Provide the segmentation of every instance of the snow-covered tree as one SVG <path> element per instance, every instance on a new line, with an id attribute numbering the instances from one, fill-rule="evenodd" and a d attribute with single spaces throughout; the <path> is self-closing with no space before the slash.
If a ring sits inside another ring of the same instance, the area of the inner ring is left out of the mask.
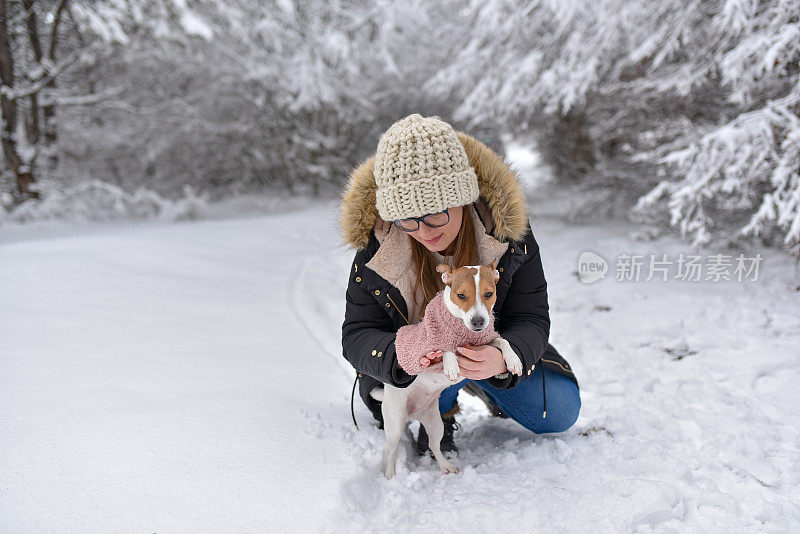
<path id="1" fill-rule="evenodd" d="M 190 11 L 184 0 L 173 0 L 170 10 L 161 2 L 135 2 L 124 0 L 109 2 L 96 2 L 81 0 L 23 0 L 16 2 L 1 0 L 0 5 L 0 72 L 3 124 L 3 147 L 5 159 L 5 183 L 14 182 L 15 203 L 38 195 L 36 176 L 40 172 L 50 176 L 58 164 L 62 149 L 56 146 L 59 136 L 57 116 L 61 109 L 71 106 L 86 108 L 114 96 L 117 91 L 97 91 L 92 71 L 96 63 L 115 51 L 117 46 L 129 43 L 133 33 L 149 26 L 151 30 L 183 35 L 197 33 L 202 24 Z M 179 31 L 174 32 L 172 22 L 176 14 L 180 15 Z M 160 12 L 152 13 L 154 6 L 160 6 Z M 46 162 L 41 162 L 40 155 L 45 155 Z"/>
<path id="2" fill-rule="evenodd" d="M 713 22 L 732 38 L 715 58 L 715 65 L 727 91 L 727 101 L 736 104 L 738 114 L 729 121 L 703 128 L 687 147 L 665 155 L 658 162 L 673 166 L 680 179 L 662 181 L 638 203 L 637 208 L 645 212 L 663 198 L 669 206 L 672 225 L 679 225 L 683 233 L 691 233 L 697 244 L 710 242 L 715 217 L 708 213 L 707 205 L 720 217 L 737 216 L 736 225 L 741 235 L 758 235 L 764 231 L 765 225 L 776 226 L 783 234 L 783 245 L 800 253 L 800 63 L 800 2 L 780 1 L 766 3 L 728 1 Z"/>
<path id="3" fill-rule="evenodd" d="M 164 39 L 153 25 L 137 32 L 125 31 L 130 40 L 115 55 L 97 64 L 95 71 L 96 87 L 123 88 L 118 97 L 86 112 L 72 114 L 67 122 L 73 142 L 67 149 L 66 174 L 101 176 L 119 185 L 144 185 L 172 195 L 179 193 L 186 182 L 217 195 L 263 187 L 302 191 L 337 190 L 353 165 L 375 147 L 381 131 L 403 114 L 422 110 L 447 116 L 449 102 L 433 102 L 419 87 L 435 72 L 447 52 L 436 45 L 437 31 L 421 31 L 436 27 L 447 14 L 437 5 L 419 1 L 408 3 L 328 0 L 312 3 L 198 0 L 189 4 L 214 37 L 210 39 Z M 147 17 L 135 15 L 128 25 Z"/>
<path id="4" fill-rule="evenodd" d="M 475 0 L 463 1 L 321 0 L 311 3 L 282 0 L 113 0 L 105 3 L 76 0 L 21 0 L 12 4 L 8 28 L 17 72 L 30 72 L 26 87 L 37 87 L 38 106 L 56 106 L 59 112 L 58 130 L 51 115 L 44 121 L 59 141 L 47 157 L 59 167 L 49 173 L 63 181 L 99 179 L 128 190 L 143 186 L 170 195 L 181 195 L 186 183 L 216 196 L 256 188 L 336 192 L 354 164 L 373 151 L 379 136 L 393 121 L 411 112 L 439 115 L 463 130 L 489 124 L 534 141 L 563 184 L 586 191 L 590 209 L 628 209 L 635 219 L 675 225 L 698 246 L 718 235 L 779 235 L 787 247 L 800 243 L 798 187 L 799 0 L 597 0 Z M 43 36 L 62 5 L 66 22 L 56 57 L 74 61 L 52 77 L 55 67 L 27 46 L 25 5 L 33 6 Z M 18 169 L 30 169 L 37 145 L 16 133 Z M 25 94 L 14 101 L 26 114 L 31 102 L 25 90 L 5 84 L 4 95 Z"/>
<path id="5" fill-rule="evenodd" d="M 798 222 L 796 146 L 800 2 L 793 0 L 705 0 L 660 2 L 607 0 L 595 2 L 482 0 L 460 7 L 473 18 L 469 31 L 453 32 L 463 37 L 454 48 L 451 61 L 425 88 L 449 95 L 461 102 L 455 116 L 475 121 L 497 117 L 519 134 L 531 134 L 561 180 L 583 183 L 600 202 L 624 198 L 629 206 L 641 197 L 634 215 L 652 220 L 662 210 L 669 209 L 672 221 L 698 244 L 708 243 L 713 220 L 721 232 L 757 233 L 768 220 L 779 224 L 786 245 L 798 244 Z"/>
<path id="6" fill-rule="evenodd" d="M 47 30 L 43 36 L 41 25 L 42 3 L 36 4 L 34 0 L 25 0 L 15 3 L 0 0 L 0 96 L 0 106 L 3 126 L 2 143 L 5 165 L 10 172 L 18 194 L 23 197 L 37 196 L 37 192 L 31 187 L 35 180 L 33 169 L 40 145 L 51 147 L 56 138 L 54 123 L 54 104 L 46 100 L 40 103 L 40 93 L 56 87 L 56 77 L 79 58 L 80 52 L 74 51 L 61 61 L 56 61 L 56 51 L 59 46 L 59 27 L 65 10 L 66 0 L 50 3 L 47 8 Z M 19 121 L 18 112 L 25 105 L 28 110 L 24 121 Z M 29 49 L 26 55 L 19 54 L 19 49 L 23 42 L 27 42 Z"/>

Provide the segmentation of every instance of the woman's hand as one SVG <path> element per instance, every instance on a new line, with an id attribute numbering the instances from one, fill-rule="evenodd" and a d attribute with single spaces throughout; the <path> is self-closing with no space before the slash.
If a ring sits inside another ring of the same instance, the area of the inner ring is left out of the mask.
<path id="1" fill-rule="evenodd" d="M 476 346 L 468 345 L 456 348 L 461 375 L 468 379 L 477 380 L 486 379 L 505 372 L 508 370 L 503 357 L 501 350 L 493 346 L 487 345 Z"/>
<path id="2" fill-rule="evenodd" d="M 433 351 L 424 356 L 420 360 L 420 364 L 423 368 L 427 368 L 432 365 L 436 364 L 442 361 L 443 351 Z"/>
<path id="3" fill-rule="evenodd" d="M 497 348 L 489 345 L 474 346 L 470 345 L 456 348 L 460 372 L 463 377 L 475 380 L 486 379 L 505 372 L 508 370 L 501 351 Z M 423 368 L 427 368 L 442 361 L 443 351 L 433 351 L 420 359 L 420 364 Z"/>

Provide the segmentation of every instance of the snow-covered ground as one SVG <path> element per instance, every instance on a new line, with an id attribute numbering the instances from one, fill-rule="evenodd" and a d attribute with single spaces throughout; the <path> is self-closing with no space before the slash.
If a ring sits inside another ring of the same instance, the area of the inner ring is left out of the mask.
<path id="1" fill-rule="evenodd" d="M 742 251 L 763 254 L 757 282 L 615 281 L 613 268 L 605 280 L 586 285 L 575 276 L 579 254 L 588 249 L 611 261 L 620 253 L 694 253 L 673 237 L 643 243 L 630 237 L 637 228 L 616 222 L 579 227 L 536 216 L 536 198 L 533 223 L 549 284 L 553 343 L 572 364 L 581 383 L 583 408 L 576 426 L 561 435 L 534 435 L 513 421 L 494 418 L 474 399 L 462 393 L 461 430 L 456 431 L 458 475 L 443 476 L 429 457 L 417 457 L 402 438 L 396 478 L 386 481 L 379 471 L 384 437 L 357 398 L 358 432 L 350 419 L 349 400 L 354 372 L 341 355 L 340 333 L 351 254 L 338 247 L 335 204 L 321 201 L 298 210 L 268 215 L 176 223 L 98 224 L 64 230 L 0 227 L 0 532 L 260 532 L 495 531 L 498 527 L 526 531 L 560 531 L 787 532 L 800 530 L 800 297 L 791 259 L 773 250 Z"/>

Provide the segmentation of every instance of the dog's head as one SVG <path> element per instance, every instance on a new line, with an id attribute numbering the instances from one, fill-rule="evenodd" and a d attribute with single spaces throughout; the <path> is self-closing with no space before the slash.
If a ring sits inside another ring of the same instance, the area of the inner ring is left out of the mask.
<path id="1" fill-rule="evenodd" d="M 436 267 L 446 285 L 444 292 L 444 299 L 448 310 L 455 316 L 462 319 L 467 328 L 476 332 L 480 332 L 489 324 L 493 306 L 496 300 L 496 283 L 499 278 L 499 273 L 496 268 L 497 258 L 488 265 L 465 266 L 454 269 L 445 264 L 441 264 Z"/>

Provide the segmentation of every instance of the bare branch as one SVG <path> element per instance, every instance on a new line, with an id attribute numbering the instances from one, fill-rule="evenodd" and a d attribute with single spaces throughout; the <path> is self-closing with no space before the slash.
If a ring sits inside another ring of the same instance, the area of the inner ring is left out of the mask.
<path id="1" fill-rule="evenodd" d="M 124 92 L 124 88 L 120 86 L 97 93 L 82 95 L 61 95 L 45 93 L 42 94 L 41 105 L 76 106 L 90 105 L 105 101 L 118 96 Z"/>
<path id="2" fill-rule="evenodd" d="M 11 100 L 15 100 L 35 94 L 39 92 L 52 80 L 83 55 L 88 52 L 81 49 L 77 49 L 69 54 L 64 60 L 55 65 L 53 69 L 48 69 L 45 75 L 35 83 L 29 86 L 15 89 L 4 85 L 0 88 L 0 94 Z"/>
<path id="3" fill-rule="evenodd" d="M 42 60 L 42 53 L 38 29 L 38 26 L 36 14 L 33 9 L 35 0 L 23 0 L 23 5 L 26 5 L 26 10 L 29 14 L 26 21 L 26 25 L 35 61 L 40 63 Z"/>
<path id="4" fill-rule="evenodd" d="M 31 13 L 33 9 L 33 4 L 27 8 L 21 13 L 17 16 L 11 19 L 9 19 L 7 23 L 10 28 L 15 25 L 28 18 Z M 34 5 L 36 1 L 34 0 Z"/>
<path id="5" fill-rule="evenodd" d="M 57 33 L 59 24 L 62 18 L 62 13 L 67 4 L 67 0 L 60 0 L 55 13 L 52 30 L 51 31 L 50 44 L 48 52 L 48 56 L 51 60 L 51 61 L 55 59 L 55 50 L 57 42 L 58 35 Z"/>

